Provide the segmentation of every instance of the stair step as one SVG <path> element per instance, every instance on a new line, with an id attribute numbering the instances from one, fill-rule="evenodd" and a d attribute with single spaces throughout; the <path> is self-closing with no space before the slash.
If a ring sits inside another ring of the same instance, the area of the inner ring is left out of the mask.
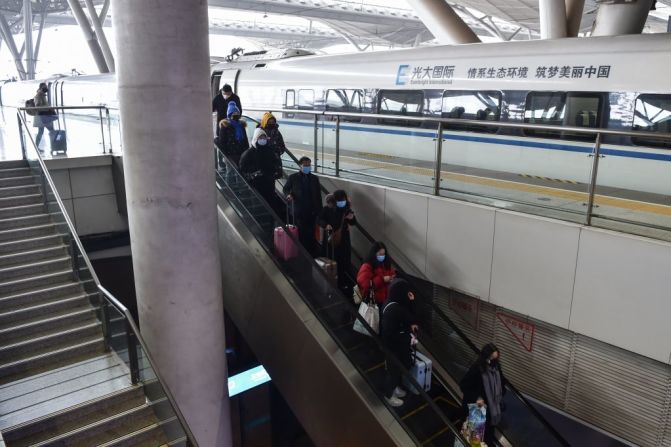
<path id="1" fill-rule="evenodd" d="M 50 246 L 28 249 L 23 251 L 19 251 L 7 254 L 0 254 L 0 269 L 5 267 L 18 265 L 67 255 L 67 247 L 63 243 Z"/>
<path id="2" fill-rule="evenodd" d="M 0 161 L 0 169 L 8 169 L 15 168 L 28 167 L 28 163 L 26 160 L 22 159 L 19 159 L 15 160 L 4 160 Z"/>
<path id="3" fill-rule="evenodd" d="M 16 380 L 25 375 L 33 375 L 46 370 L 51 370 L 91 356 L 104 351 L 104 340 L 100 330 L 100 325 L 91 325 L 78 330 L 71 330 L 67 340 L 57 340 L 52 344 L 37 347 L 29 352 L 6 363 L 0 364 L 0 383 L 5 383 Z M 4 362 L 6 358 L 4 353 L 0 352 L 0 360 Z"/>
<path id="4" fill-rule="evenodd" d="M 17 177 L 27 176 L 32 174 L 31 170 L 26 166 L 9 166 L 5 168 L 0 165 L 0 178 L 4 178 Z"/>
<path id="5" fill-rule="evenodd" d="M 38 214 L 44 212 L 44 205 L 41 200 L 39 203 L 18 206 L 0 209 L 0 219 L 2 219 L 27 215 L 31 215 Z"/>
<path id="6" fill-rule="evenodd" d="M 103 444 L 98 445 L 98 447 L 152 447 L 163 446 L 168 442 L 162 428 L 163 422 L 159 423 L 156 423 L 124 436 Z M 83 444 L 76 447 L 87 447 L 91 444 Z"/>
<path id="7" fill-rule="evenodd" d="M 33 261 L 29 261 L 29 263 L 9 266 L 0 268 L 0 281 L 6 282 L 14 278 L 24 278 L 31 277 L 45 273 L 66 270 L 72 267 L 71 259 L 68 255 L 52 258 Z"/>
<path id="8" fill-rule="evenodd" d="M 78 446 L 90 446 L 104 444 L 151 426 L 155 425 L 158 421 L 149 404 L 144 403 L 136 407 L 112 415 L 108 417 L 88 424 L 71 431 L 36 444 L 34 444 L 30 447 L 44 447 L 57 445 Z"/>
<path id="9" fill-rule="evenodd" d="M 0 209 L 15 207 L 25 205 L 36 204 L 43 203 L 43 197 L 41 193 L 36 193 L 38 194 L 33 194 L 20 196 L 8 197 L 4 197 L 0 198 Z"/>
<path id="10" fill-rule="evenodd" d="M 49 330 L 45 330 L 43 333 L 25 337 L 17 340 L 3 340 L 0 346 L 0 368 L 5 364 L 14 362 L 23 358 L 32 357 L 66 345 L 75 344 L 81 339 L 98 335 L 100 334 L 101 324 L 96 318 L 91 318 L 66 327 L 57 327 Z"/>
<path id="11" fill-rule="evenodd" d="M 100 398 L 91 400 L 78 405 L 23 424 L 10 427 L 2 432 L 5 441 L 16 447 L 30 446 L 71 432 L 85 425 L 92 424 L 118 413 L 121 413 L 145 404 L 146 400 L 142 386 L 134 386 L 107 395 Z"/>
<path id="12" fill-rule="evenodd" d="M 25 251 L 35 248 L 44 247 L 63 244 L 63 240 L 66 235 L 62 233 L 56 233 L 40 236 L 30 237 L 4 242 L 0 242 L 0 255 L 1 255 Z"/>
<path id="13" fill-rule="evenodd" d="M 36 194 L 40 194 L 40 187 L 35 184 L 30 185 L 20 185 L 14 186 L 0 187 L 0 197 L 3 198 L 22 196 Z"/>
<path id="14" fill-rule="evenodd" d="M 36 177 L 31 175 L 21 176 L 12 177 L 0 178 L 0 187 L 20 186 L 27 185 L 32 185 L 36 184 Z"/>
<path id="15" fill-rule="evenodd" d="M 6 242 L 14 240 L 24 239 L 56 233 L 56 227 L 52 222 L 47 224 L 37 225 L 29 227 L 9 229 L 0 231 L 0 242 Z"/>
<path id="16" fill-rule="evenodd" d="M 91 306 L 75 309 L 67 309 L 58 313 L 37 317 L 32 321 L 20 322 L 0 330 L 0 353 L 2 353 L 3 347 L 27 342 L 35 338 L 43 338 L 48 334 L 55 331 L 62 331 L 69 328 L 72 328 L 85 322 L 95 322 L 97 309 Z"/>
<path id="17" fill-rule="evenodd" d="M 67 310 L 73 310 L 82 308 L 92 305 L 85 293 L 80 293 L 75 295 L 62 298 L 8 311 L 0 310 L 0 329 L 4 329 L 12 325 L 28 323 L 40 319 L 47 315 L 52 316 L 57 315 Z"/>
<path id="18" fill-rule="evenodd" d="M 0 308 L 4 312 L 14 310 L 19 310 L 23 308 L 60 299 L 65 297 L 83 293 L 83 290 L 80 284 L 73 281 L 69 274 L 67 280 L 60 283 L 51 284 L 39 288 L 17 292 L 0 298 Z"/>
<path id="19" fill-rule="evenodd" d="M 32 227 L 52 223 L 50 215 L 45 213 L 38 213 L 38 214 L 23 216 L 12 217 L 4 219 L 0 219 L 0 231 L 18 228 Z"/>
<path id="20" fill-rule="evenodd" d="M 72 281 L 73 277 L 72 269 L 68 269 L 68 270 L 46 273 L 25 278 L 11 279 L 10 281 L 0 282 L 0 300 L 9 296 L 28 289 L 43 288 L 41 287 L 65 282 Z"/>

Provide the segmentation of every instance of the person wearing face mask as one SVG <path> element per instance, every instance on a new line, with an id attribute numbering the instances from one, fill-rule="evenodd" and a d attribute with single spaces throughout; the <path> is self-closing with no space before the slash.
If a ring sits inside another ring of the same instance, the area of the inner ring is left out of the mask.
<path id="1" fill-rule="evenodd" d="M 484 441 L 489 445 L 495 445 L 495 429 L 500 423 L 504 407 L 503 400 L 506 390 L 506 380 L 502 372 L 500 364 L 500 354 L 498 349 L 494 344 L 490 343 L 483 347 L 477 360 L 462 379 L 460 385 L 463 394 L 462 411 L 466 416 L 468 412 L 468 404 L 475 403 L 486 406 L 486 420 Z"/>
<path id="2" fill-rule="evenodd" d="M 276 119 L 271 112 L 266 112 L 263 116 L 261 122 L 258 127 L 263 129 L 268 137 L 268 144 L 274 152 L 279 157 L 286 152 L 286 147 Z"/>
<path id="3" fill-rule="evenodd" d="M 315 237 L 316 219 L 322 208 L 321 188 L 319 178 L 312 173 L 311 162 L 311 158 L 303 156 L 298 160 L 299 172 L 290 175 L 283 188 L 289 206 L 293 211 L 295 217 L 296 225 L 299 231 L 299 240 L 304 247 L 312 256 L 316 255 L 317 241 Z"/>
<path id="4" fill-rule="evenodd" d="M 275 181 L 277 178 L 278 166 L 279 160 L 269 146 L 268 142 L 268 137 L 262 128 L 256 128 L 250 148 L 243 153 L 240 159 L 240 170 L 246 177 L 250 183 L 268 203 L 273 209 L 277 210 L 275 187 Z"/>
<path id="5" fill-rule="evenodd" d="M 246 122 L 240 119 L 241 114 L 235 102 L 229 102 L 227 113 L 227 119 L 220 120 L 218 135 L 216 143 L 220 150 L 232 160 L 238 166 L 241 154 L 249 148 L 249 144 L 246 132 Z"/>
<path id="6" fill-rule="evenodd" d="M 392 266 L 388 251 L 384 243 L 379 241 L 372 245 L 366 260 L 361 266 L 357 275 L 357 283 L 361 292 L 364 297 L 368 297 L 372 287 L 375 300 L 380 309 L 387 298 L 389 285 L 396 275 L 396 271 Z"/>
<path id="7" fill-rule="evenodd" d="M 45 127 L 51 135 L 54 131 L 53 123 L 57 118 L 57 113 L 52 109 L 48 110 L 40 110 L 33 118 L 33 127 L 39 128 L 35 140 L 36 145 L 40 151 L 39 146 L 43 136 Z M 35 107 L 50 107 L 49 100 L 47 95 L 48 91 L 48 87 L 46 83 L 40 83 L 39 87 L 34 98 Z"/>
<path id="8" fill-rule="evenodd" d="M 228 107 L 231 102 L 235 103 L 241 115 L 243 109 L 241 105 L 240 98 L 232 91 L 232 87 L 228 84 L 225 84 L 222 88 L 212 100 L 212 112 L 217 112 L 217 123 L 221 122 L 221 120 L 226 119 L 228 115 Z"/>
<path id="9" fill-rule="evenodd" d="M 389 286 L 388 298 L 382 309 L 382 315 L 380 323 L 380 333 L 384 344 L 404 368 L 409 368 L 413 365 L 411 343 L 411 335 L 418 331 L 411 303 L 415 300 L 415 295 L 407 281 L 403 279 L 394 279 Z M 386 375 L 384 394 L 387 403 L 393 407 L 403 406 L 403 398 L 407 393 L 401 387 L 402 373 L 397 364 L 388 357 L 385 363 Z"/>
<path id="10" fill-rule="evenodd" d="M 337 262 L 338 274 L 338 286 L 345 296 L 351 299 L 353 295 L 352 283 L 349 277 L 348 271 L 351 264 L 351 247 L 350 230 L 357 222 L 346 193 L 344 190 L 337 190 L 333 192 L 336 207 L 324 207 L 321 212 L 319 218 L 319 225 L 324 229 L 323 233 L 322 248 L 323 256 L 331 258 Z"/>

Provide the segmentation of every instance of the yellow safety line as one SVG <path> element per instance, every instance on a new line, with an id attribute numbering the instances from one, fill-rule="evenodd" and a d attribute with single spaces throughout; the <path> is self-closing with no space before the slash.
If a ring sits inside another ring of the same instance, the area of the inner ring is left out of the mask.
<path id="1" fill-rule="evenodd" d="M 577 201 L 587 201 L 588 197 L 587 192 L 572 191 L 551 187 L 535 185 L 507 180 L 494 179 L 473 175 L 452 173 L 448 171 L 441 171 L 441 177 L 469 183 L 529 193 L 533 193 Z M 608 206 L 666 216 L 671 216 L 671 206 L 608 196 L 595 194 L 595 205 Z M 434 173 L 433 169 L 411 166 L 406 166 L 393 163 L 371 160 L 348 156 L 341 156 L 341 159 L 348 159 L 371 168 L 380 168 L 432 177 Z M 304 150 L 296 150 L 296 152 L 311 153 Z M 329 154 L 327 158 L 334 158 Z"/>
<path id="2" fill-rule="evenodd" d="M 429 404 L 428 403 L 424 403 L 419 407 L 403 416 L 401 419 L 404 420 L 415 415 L 427 407 L 428 407 Z"/>
<path id="3" fill-rule="evenodd" d="M 367 375 L 370 372 L 380 368 L 381 367 L 385 365 L 385 362 L 381 362 L 380 364 L 376 365 L 373 367 L 369 368 L 369 369 L 364 371 Z"/>
<path id="4" fill-rule="evenodd" d="M 448 428 L 450 427 L 445 427 L 439 431 L 435 434 L 423 442 L 422 441 L 422 445 L 425 445 L 431 442 L 435 439 L 443 434 L 450 429 Z"/>

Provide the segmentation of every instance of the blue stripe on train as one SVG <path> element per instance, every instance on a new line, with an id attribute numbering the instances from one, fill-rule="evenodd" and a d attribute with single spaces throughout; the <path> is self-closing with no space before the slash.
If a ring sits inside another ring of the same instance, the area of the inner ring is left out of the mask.
<path id="1" fill-rule="evenodd" d="M 516 146 L 550 150 L 557 150 L 570 152 L 585 153 L 587 154 L 592 152 L 592 148 L 588 147 L 574 146 L 563 144 L 538 142 L 534 141 L 498 139 L 496 138 L 465 135 L 448 134 L 444 134 L 444 140 L 477 142 L 512 146 Z M 429 138 L 436 138 L 435 132 L 379 128 L 368 128 L 345 125 L 340 125 L 341 129 L 355 132 L 378 133 L 392 135 L 396 135 L 411 136 Z M 628 150 L 612 149 L 602 148 L 600 152 L 604 155 L 608 155 L 629 158 L 633 158 L 666 161 L 671 161 L 671 154 L 646 153 Z M 282 121 L 282 125 L 313 128 L 314 124 L 294 121 Z M 335 124 L 330 124 L 322 123 L 322 128 L 329 129 L 335 129 Z"/>

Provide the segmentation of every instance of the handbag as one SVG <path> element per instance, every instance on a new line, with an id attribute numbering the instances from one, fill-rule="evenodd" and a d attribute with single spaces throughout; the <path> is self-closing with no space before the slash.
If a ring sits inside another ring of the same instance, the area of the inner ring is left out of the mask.
<path id="1" fill-rule="evenodd" d="M 375 334 L 379 334 L 379 312 L 377 304 L 373 301 L 369 303 L 364 301 L 360 304 L 358 312 L 361 317 L 370 327 Z M 364 326 L 360 319 L 358 318 L 354 321 L 353 330 L 364 335 L 371 336 L 370 330 Z"/>
<path id="2" fill-rule="evenodd" d="M 365 301 L 374 302 L 374 289 L 372 281 L 370 281 L 370 285 L 369 289 L 368 296 L 365 296 L 357 283 L 353 288 L 353 298 L 355 305 L 359 305 L 361 303 Z"/>
<path id="3" fill-rule="evenodd" d="M 335 247 L 337 247 L 341 245 L 342 241 L 343 231 L 345 224 L 345 217 L 349 210 L 345 210 L 342 217 L 340 227 L 336 230 L 335 230 L 331 236 L 330 241 L 334 246 Z"/>

